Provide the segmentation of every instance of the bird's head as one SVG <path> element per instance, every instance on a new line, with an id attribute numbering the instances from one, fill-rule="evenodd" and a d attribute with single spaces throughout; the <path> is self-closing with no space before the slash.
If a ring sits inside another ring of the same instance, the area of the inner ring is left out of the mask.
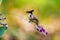
<path id="1" fill-rule="evenodd" d="M 30 12 L 32 14 L 33 11 L 34 13 L 34 10 L 30 10 L 25 12 L 29 14 Z"/>

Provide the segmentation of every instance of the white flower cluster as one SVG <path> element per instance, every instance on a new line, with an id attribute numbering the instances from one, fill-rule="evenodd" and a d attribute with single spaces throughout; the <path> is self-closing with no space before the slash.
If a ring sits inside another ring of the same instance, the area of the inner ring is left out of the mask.
<path id="1" fill-rule="evenodd" d="M 4 22 L 6 18 L 5 18 L 3 14 L 0 14 L 0 26 L 7 27 L 9 27 L 6 25 L 8 24 Z"/>

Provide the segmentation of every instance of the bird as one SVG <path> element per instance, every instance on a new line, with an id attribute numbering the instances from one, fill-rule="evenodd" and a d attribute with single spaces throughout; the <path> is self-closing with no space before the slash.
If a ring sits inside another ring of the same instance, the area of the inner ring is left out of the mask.
<path id="1" fill-rule="evenodd" d="M 39 22 L 37 18 L 33 15 L 34 10 L 30 10 L 25 12 L 28 13 L 29 23 L 32 22 L 33 22 L 37 25 L 38 25 L 38 21 Z"/>

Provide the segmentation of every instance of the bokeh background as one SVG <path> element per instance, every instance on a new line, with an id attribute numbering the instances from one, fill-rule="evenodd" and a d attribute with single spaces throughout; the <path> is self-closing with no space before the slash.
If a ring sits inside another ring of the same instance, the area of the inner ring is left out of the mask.
<path id="1" fill-rule="evenodd" d="M 7 24 L 8 24 L 8 29 L 6 30 L 5 31 L 1 37 L 0 40 L 60 40 L 60 0 L 0 0 L 0 12 L 5 15 Z M 28 18 L 28 14 L 25 12 L 28 10 L 32 10 L 33 8 L 34 12 L 33 13 L 35 17 L 39 20 L 39 24 L 44 28 L 45 28 L 45 30 L 49 33 L 46 37 L 41 34 L 34 29 L 34 23 L 29 23 L 28 20 L 29 22 Z"/>

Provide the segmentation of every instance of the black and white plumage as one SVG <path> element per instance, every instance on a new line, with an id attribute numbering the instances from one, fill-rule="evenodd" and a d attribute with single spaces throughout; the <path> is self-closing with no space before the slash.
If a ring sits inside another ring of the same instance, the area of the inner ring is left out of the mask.
<path id="1" fill-rule="evenodd" d="M 33 22 L 37 25 L 38 25 L 38 21 L 39 22 L 37 18 L 33 15 L 34 10 L 30 10 L 30 11 L 25 12 L 28 13 L 29 22 Z"/>

